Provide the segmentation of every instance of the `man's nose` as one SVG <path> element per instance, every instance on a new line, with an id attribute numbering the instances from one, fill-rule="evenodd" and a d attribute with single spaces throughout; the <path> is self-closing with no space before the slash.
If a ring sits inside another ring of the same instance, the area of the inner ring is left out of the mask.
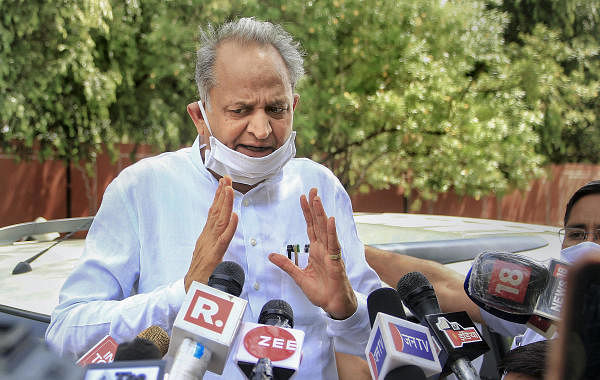
<path id="1" fill-rule="evenodd" d="M 596 242 L 599 239 L 596 239 L 596 235 L 595 231 L 589 231 L 588 233 L 587 231 L 586 239 L 584 241 Z"/>
<path id="2" fill-rule="evenodd" d="M 255 136 L 259 140 L 263 140 L 267 138 L 271 134 L 272 130 L 269 118 L 267 114 L 263 111 L 259 111 L 251 118 L 247 127 L 247 131 Z"/>

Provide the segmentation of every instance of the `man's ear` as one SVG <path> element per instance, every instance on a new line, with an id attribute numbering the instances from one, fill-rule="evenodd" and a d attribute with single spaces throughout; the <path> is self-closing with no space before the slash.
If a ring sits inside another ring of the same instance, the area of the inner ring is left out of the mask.
<path id="1" fill-rule="evenodd" d="M 204 136 L 206 132 L 206 126 L 199 106 L 197 102 L 194 102 L 187 105 L 187 111 L 195 126 L 199 135 Z"/>
<path id="2" fill-rule="evenodd" d="M 293 94 L 293 109 L 294 111 L 296 107 L 299 100 L 300 96 L 299 94 Z"/>

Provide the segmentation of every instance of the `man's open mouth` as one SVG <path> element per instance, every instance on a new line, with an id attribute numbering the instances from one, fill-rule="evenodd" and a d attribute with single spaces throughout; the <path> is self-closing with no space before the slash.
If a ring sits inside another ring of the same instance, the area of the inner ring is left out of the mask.
<path id="1" fill-rule="evenodd" d="M 262 153 L 263 152 L 269 152 L 273 151 L 273 148 L 271 146 L 267 146 L 263 147 L 254 146 L 239 144 L 238 147 L 242 147 L 241 148 L 250 150 L 250 151 Z"/>

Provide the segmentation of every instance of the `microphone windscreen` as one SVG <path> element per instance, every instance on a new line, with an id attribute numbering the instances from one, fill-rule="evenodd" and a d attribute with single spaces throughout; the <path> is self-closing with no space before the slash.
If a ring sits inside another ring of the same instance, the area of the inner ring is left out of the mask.
<path id="1" fill-rule="evenodd" d="M 241 294 L 245 279 L 244 271 L 240 265 L 231 261 L 224 261 L 219 263 L 209 278 L 207 285 L 214 288 L 221 289 L 228 293 L 237 297 Z"/>
<path id="2" fill-rule="evenodd" d="M 526 315 L 531 315 L 540 296 L 545 290 L 549 277 L 548 269 L 543 266 L 524 256 L 506 252 L 484 252 L 477 256 L 473 262 L 470 274 L 467 293 L 471 299 L 476 299 L 488 306 L 508 313 Z"/>
<path id="3" fill-rule="evenodd" d="M 410 272 L 405 275 L 401 278 L 397 284 L 397 290 L 400 296 L 400 298 L 405 300 L 412 292 L 423 287 L 433 289 L 433 287 L 427 278 L 420 272 Z"/>
<path id="4" fill-rule="evenodd" d="M 406 314 L 405 314 L 401 299 L 397 291 L 392 288 L 386 287 L 377 289 L 370 293 L 367 298 L 367 305 L 371 327 L 373 327 L 378 311 L 391 316 L 406 319 Z"/>
<path id="5" fill-rule="evenodd" d="M 119 344 L 116 351 L 114 361 L 120 361 L 145 360 L 161 359 L 163 355 L 156 345 L 154 343 L 147 339 L 137 337 L 132 341 Z"/>
<path id="6" fill-rule="evenodd" d="M 427 379 L 423 370 L 419 367 L 415 365 L 407 365 L 400 367 L 396 368 L 391 371 L 385 376 L 384 380 L 401 380 L 405 379 L 416 380 Z"/>
<path id="7" fill-rule="evenodd" d="M 165 330 L 158 326 L 150 326 L 137 335 L 139 336 L 137 337 L 146 339 L 154 343 L 161 353 L 161 357 L 167 353 L 170 341 L 169 336 Z"/>
<path id="8" fill-rule="evenodd" d="M 294 324 L 293 312 L 292 308 L 286 301 L 279 299 L 274 299 L 267 302 L 262 308 L 259 316 L 258 323 L 263 324 L 268 320 L 277 318 L 287 320 L 292 329 Z"/>

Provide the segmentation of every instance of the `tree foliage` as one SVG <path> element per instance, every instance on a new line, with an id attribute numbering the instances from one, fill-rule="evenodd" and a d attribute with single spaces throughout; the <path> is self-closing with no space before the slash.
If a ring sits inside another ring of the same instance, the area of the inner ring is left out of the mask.
<path id="1" fill-rule="evenodd" d="M 24 155 L 29 154 L 34 146 L 39 147 L 40 158 L 44 159 L 56 157 L 65 160 L 92 159 L 104 141 L 114 141 L 115 137 L 109 114 L 109 107 L 116 101 L 115 90 L 121 79 L 119 71 L 103 70 L 96 65 L 96 46 L 93 34 L 107 34 L 110 6 L 107 1 L 78 1 L 64 0 L 61 7 L 51 1 L 0 1 L 0 143 L 3 150 Z"/>
<path id="2" fill-rule="evenodd" d="M 543 110 L 543 121 L 535 129 L 541 140 L 536 150 L 554 163 L 575 162 L 599 162 L 600 152 L 600 99 L 598 95 L 600 90 L 600 0 L 505 0 L 499 4 L 489 3 L 491 7 L 507 12 L 511 21 L 504 34 L 508 42 L 508 51 L 521 78 L 521 85 L 526 92 L 529 108 Z"/>
<path id="3" fill-rule="evenodd" d="M 468 0 L 442 1 L 288 0 L 132 0 L 128 1 L 90 0 L 36 1 L 0 0 L 0 143 L 3 150 L 23 155 L 38 146 L 41 158 L 91 161 L 103 145 L 123 141 L 151 144 L 161 151 L 190 143 L 196 134 L 184 107 L 197 98 L 193 77 L 197 26 L 248 15 L 282 24 L 301 42 L 306 52 L 306 77 L 296 89 L 301 95 L 295 122 L 298 152 L 332 168 L 349 190 L 402 186 L 405 190 L 416 189 L 426 198 L 452 189 L 461 194 L 478 196 L 491 192 L 501 193 L 527 184 L 532 177 L 538 175 L 545 156 L 553 160 L 590 159 L 580 147 L 592 145 L 595 153 L 598 148 L 598 38 L 598 0 L 512 0 L 498 1 Z M 554 19 L 547 12 L 547 3 L 562 14 Z"/>

